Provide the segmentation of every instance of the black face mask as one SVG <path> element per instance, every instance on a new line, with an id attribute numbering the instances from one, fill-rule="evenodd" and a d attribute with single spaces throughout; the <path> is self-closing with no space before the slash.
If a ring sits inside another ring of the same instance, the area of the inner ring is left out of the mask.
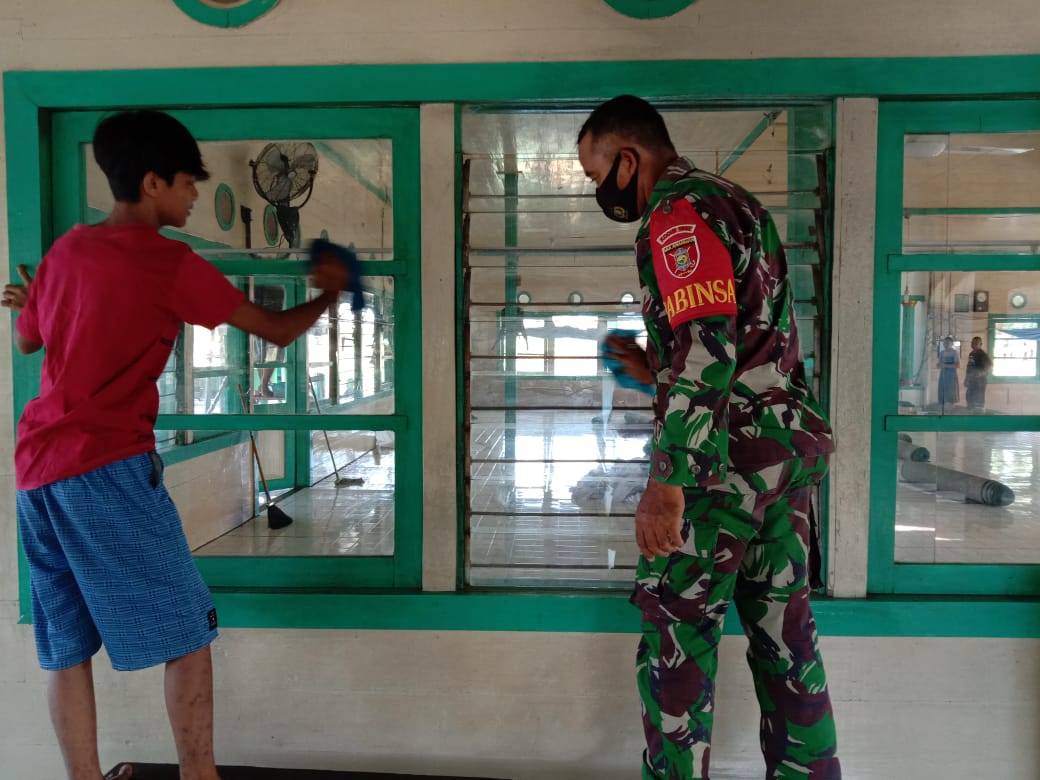
<path id="1" fill-rule="evenodd" d="M 608 175 L 604 180 L 602 185 L 596 190 L 596 200 L 606 216 L 613 221 L 628 223 L 639 220 L 641 216 L 638 210 L 638 154 L 632 149 L 637 161 L 636 168 L 628 184 L 623 190 L 618 187 L 617 178 L 621 157 L 619 152 Z"/>

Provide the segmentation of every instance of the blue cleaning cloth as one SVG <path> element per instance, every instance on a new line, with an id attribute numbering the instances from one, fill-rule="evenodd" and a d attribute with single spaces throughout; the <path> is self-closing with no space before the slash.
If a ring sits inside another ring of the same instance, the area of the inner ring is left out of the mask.
<path id="1" fill-rule="evenodd" d="M 320 238 L 312 241 L 310 248 L 310 263 L 312 267 L 318 264 L 321 255 L 329 253 L 344 264 L 349 277 L 349 284 L 348 291 L 352 293 L 352 311 L 361 311 L 364 307 L 363 287 L 360 263 L 355 252 L 351 249 Z"/>
<path id="2" fill-rule="evenodd" d="M 638 390 L 652 396 L 656 393 L 656 386 L 642 383 L 624 371 L 624 365 L 611 356 L 617 354 L 608 348 L 606 338 L 601 344 L 601 357 L 606 368 L 610 370 L 621 387 Z M 639 332 L 617 329 L 608 330 L 607 336 L 617 336 L 625 338 L 634 338 L 638 336 Z"/>

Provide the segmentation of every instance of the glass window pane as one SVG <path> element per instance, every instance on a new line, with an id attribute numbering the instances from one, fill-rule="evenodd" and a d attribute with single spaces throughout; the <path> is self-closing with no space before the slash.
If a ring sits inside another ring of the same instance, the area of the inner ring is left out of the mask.
<path id="1" fill-rule="evenodd" d="M 247 433 L 221 433 L 220 445 L 189 459 L 167 465 L 164 480 L 179 509 L 190 546 L 198 556 L 392 556 L 394 551 L 395 436 L 390 431 L 329 431 L 311 430 L 298 433 L 287 431 L 262 431 L 254 434 L 265 478 L 276 507 L 293 519 L 289 526 L 270 529 L 266 499 Z M 293 461 L 289 456 L 298 437 L 304 442 Z M 287 480 L 298 483 L 295 487 L 278 487 Z M 173 432 L 174 436 L 183 438 L 186 432 Z"/>
<path id="2" fill-rule="evenodd" d="M 904 143 L 904 253 L 1036 253 L 1040 247 L 1040 133 L 960 134 L 906 135 Z"/>
<path id="3" fill-rule="evenodd" d="M 315 413 L 315 395 L 322 414 L 393 414 L 395 410 L 394 383 L 394 313 L 393 280 L 389 277 L 372 277 L 366 280 L 366 309 L 355 314 L 346 295 L 332 312 L 326 312 L 309 330 L 305 337 L 286 349 L 223 324 L 212 331 L 199 326 L 184 326 L 159 382 L 161 414 L 241 414 L 245 411 L 281 415 Z M 255 302 L 275 310 L 299 304 L 318 293 L 308 288 L 301 276 L 228 277 Z M 241 384 L 248 409 L 244 409 L 237 391 Z"/>
<path id="4" fill-rule="evenodd" d="M 287 252 L 323 234 L 335 242 L 353 245 L 363 259 L 390 260 L 393 254 L 393 201 L 392 142 L 388 139 L 273 139 L 267 140 L 205 141 L 198 144 L 211 179 L 197 184 L 199 197 L 185 227 L 165 232 L 206 250 L 211 259 L 249 247 L 253 256 L 274 261 L 288 257 Z M 112 208 L 113 198 L 105 178 L 93 158 L 90 144 L 84 146 L 83 156 L 86 170 L 88 222 L 97 221 Z M 227 202 L 216 197 L 221 184 L 232 192 L 236 207 L 230 228 L 224 229 L 219 218 L 227 215 Z M 292 177 L 281 175 L 286 168 Z"/>
<path id="5" fill-rule="evenodd" d="M 1033 414 L 1040 404 L 1040 272 L 946 272 L 909 272 L 902 274 L 900 374 L 900 414 Z"/>
<path id="6" fill-rule="evenodd" d="M 596 421 L 589 410 L 517 413 L 512 418 L 505 412 L 480 412 L 472 425 L 472 454 L 470 500 L 470 582 L 474 585 L 539 585 L 548 582 L 588 587 L 629 587 L 638 557 L 632 518 L 649 474 L 645 449 L 652 429 L 649 407 L 633 408 L 618 408 Z M 635 391 L 617 391 L 635 396 Z"/>
<path id="7" fill-rule="evenodd" d="M 464 318 L 467 442 L 472 460 L 467 520 L 470 543 L 468 582 L 484 585 L 557 585 L 629 587 L 636 556 L 631 517 L 648 474 L 644 448 L 651 430 L 650 397 L 618 386 L 600 359 L 600 346 L 609 329 L 620 328 L 643 334 L 641 294 L 632 245 L 638 227 L 606 220 L 577 157 L 577 136 L 586 115 L 578 112 L 465 110 L 463 116 L 466 313 Z M 820 343 L 826 259 L 822 255 L 829 205 L 819 203 L 826 184 L 825 152 L 832 147 L 828 106 L 792 109 L 666 110 L 665 119 L 677 150 L 702 170 L 726 176 L 754 193 L 772 212 L 787 251 L 804 349 L 814 357 Z"/>
<path id="8" fill-rule="evenodd" d="M 1036 522 L 1040 492 L 1040 433 L 1004 433 L 984 432 L 929 433 L 916 432 L 900 434 L 895 533 L 895 561 L 899 563 L 1040 563 L 1040 526 Z"/>

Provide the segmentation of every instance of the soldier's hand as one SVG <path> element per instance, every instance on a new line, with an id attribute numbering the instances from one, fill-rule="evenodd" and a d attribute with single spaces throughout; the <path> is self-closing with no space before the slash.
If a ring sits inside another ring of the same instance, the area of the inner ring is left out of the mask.
<path id="1" fill-rule="evenodd" d="M 17 271 L 24 284 L 20 285 L 14 284 L 9 284 L 5 285 L 0 302 L 1 306 L 20 312 L 27 302 L 32 279 L 25 265 L 18 265 Z"/>
<path id="2" fill-rule="evenodd" d="M 647 364 L 646 352 L 636 341 L 633 337 L 626 337 L 615 335 L 611 335 L 606 338 L 606 345 L 612 357 L 624 366 L 624 372 L 642 384 L 649 385 L 655 384 L 655 379 Z"/>
<path id="3" fill-rule="evenodd" d="M 681 548 L 684 542 L 681 535 L 682 523 L 682 516 L 685 506 L 685 500 L 682 487 L 665 484 L 651 478 L 636 510 L 636 541 L 642 553 L 648 560 L 652 560 L 657 556 L 667 556 Z"/>

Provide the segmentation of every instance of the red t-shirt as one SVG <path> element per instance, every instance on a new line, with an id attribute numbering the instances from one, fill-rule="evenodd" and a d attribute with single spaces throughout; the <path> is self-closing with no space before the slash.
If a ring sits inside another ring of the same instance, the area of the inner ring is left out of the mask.
<path id="1" fill-rule="evenodd" d="M 145 224 L 77 226 L 56 242 L 38 267 L 27 303 L 15 322 L 24 339 L 45 345 L 39 397 L 28 403 L 19 422 L 15 458 L 17 488 L 25 491 L 153 450 L 159 399 L 156 382 L 165 367 L 175 341 L 184 322 L 213 328 L 227 321 L 246 296 L 184 243 L 168 239 Z"/>

